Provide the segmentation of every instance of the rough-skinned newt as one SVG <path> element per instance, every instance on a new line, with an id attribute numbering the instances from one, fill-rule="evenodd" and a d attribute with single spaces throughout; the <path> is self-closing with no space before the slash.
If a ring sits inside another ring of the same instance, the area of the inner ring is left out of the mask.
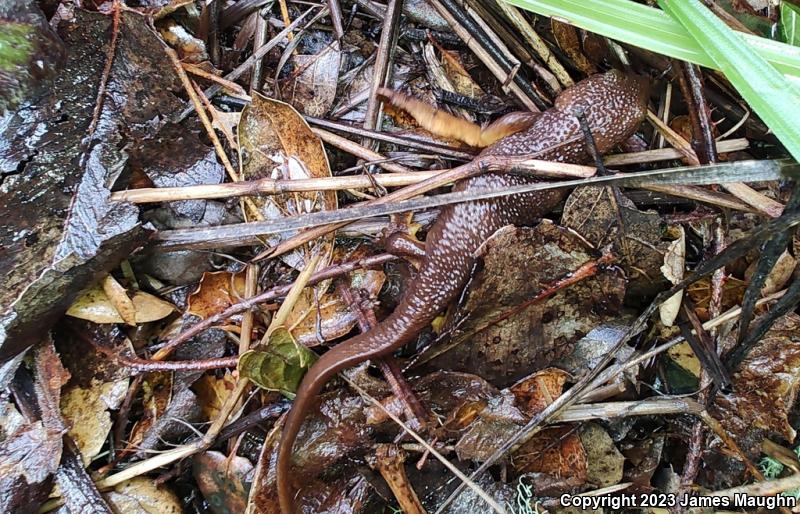
<path id="1" fill-rule="evenodd" d="M 326 353 L 312 366 L 303 379 L 283 428 L 277 465 L 277 482 L 280 505 L 283 514 L 293 514 L 293 493 L 289 475 L 293 446 L 301 425 L 317 395 L 329 379 L 342 370 L 367 360 L 385 356 L 413 340 L 464 287 L 474 263 L 474 253 L 486 238 L 505 225 L 526 223 L 546 214 L 564 198 L 563 190 L 548 190 L 452 205 L 444 208 L 426 237 L 426 255 L 420 270 L 393 313 L 371 330 L 343 342 Z M 589 77 L 562 92 L 556 99 L 553 108 L 532 117 L 526 129 L 501 138 L 485 148 L 478 157 L 538 154 L 539 159 L 574 163 L 583 163 L 591 161 L 576 113 L 582 112 L 591 130 L 598 151 L 603 154 L 632 135 L 645 116 L 648 91 L 646 78 L 615 71 Z M 455 191 L 479 188 L 492 189 L 533 182 L 537 179 L 508 174 L 488 173 L 455 183 Z"/>

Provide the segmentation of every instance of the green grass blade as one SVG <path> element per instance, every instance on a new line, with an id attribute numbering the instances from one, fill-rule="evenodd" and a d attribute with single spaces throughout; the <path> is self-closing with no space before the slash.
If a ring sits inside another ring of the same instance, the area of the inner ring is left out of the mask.
<path id="1" fill-rule="evenodd" d="M 794 46 L 800 46 L 800 7 L 795 6 L 785 1 L 781 3 L 780 17 L 781 25 L 781 34 L 784 42 Z"/>
<path id="2" fill-rule="evenodd" d="M 718 68 L 713 59 L 708 55 L 703 46 L 694 39 L 682 25 L 661 10 L 626 0 L 504 0 L 516 6 L 545 16 L 554 17 L 586 30 L 661 54 L 712 68 Z M 755 36 L 742 34 L 743 39 L 750 46 L 779 71 L 800 85 L 800 48 Z"/>
<path id="3" fill-rule="evenodd" d="M 698 0 L 658 0 L 661 7 L 670 15 L 682 24 L 703 48 L 736 89 L 781 141 L 795 159 L 800 161 L 800 92 L 780 73 L 756 52 L 746 44 L 741 34 L 734 32 Z"/>

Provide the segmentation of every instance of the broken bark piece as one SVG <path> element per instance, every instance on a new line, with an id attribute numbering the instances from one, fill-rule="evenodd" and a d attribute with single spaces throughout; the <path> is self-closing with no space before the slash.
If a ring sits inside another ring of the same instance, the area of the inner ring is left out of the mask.
<path id="1" fill-rule="evenodd" d="M 0 172 L 4 175 L 0 191 L 0 217 L 5 221 L 0 230 L 0 267 L 7 277 L 0 298 L 0 363 L 23 351 L 65 311 L 81 290 L 145 243 L 151 231 L 140 223 L 137 208 L 129 204 L 109 202 L 110 188 L 125 166 L 131 149 L 142 140 L 155 134 L 165 122 L 164 113 L 174 112 L 181 104 L 175 93 L 180 89 L 159 39 L 142 16 L 129 11 L 121 12 L 119 35 L 112 50 L 112 17 L 76 9 L 74 19 L 62 22 L 58 29 L 68 51 L 68 62 L 55 79 L 50 91 L 0 118 Z M 112 59 L 104 94 L 99 94 L 108 56 Z"/>

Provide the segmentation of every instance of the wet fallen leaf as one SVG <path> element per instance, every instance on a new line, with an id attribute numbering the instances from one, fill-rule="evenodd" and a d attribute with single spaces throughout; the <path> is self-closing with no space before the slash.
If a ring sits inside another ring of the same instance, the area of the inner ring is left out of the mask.
<path id="1" fill-rule="evenodd" d="M 574 376 L 578 377 L 593 369 L 617 344 L 626 333 L 629 327 L 610 323 L 601 325 L 595 328 L 585 336 L 576 342 L 571 352 L 556 360 L 553 365 L 567 371 Z M 617 360 L 624 363 L 634 352 L 633 348 L 624 345 L 617 353 Z M 628 376 L 634 383 L 638 367 L 634 367 L 625 371 L 625 377 L 617 377 L 617 380 L 624 380 Z M 625 318 L 614 320 L 621 323 Z"/>
<path id="2" fill-rule="evenodd" d="M 456 443 L 455 450 L 460 459 L 485 460 L 520 429 L 528 420 L 552 403 L 561 393 L 568 375 L 560 370 L 552 368 L 539 371 L 520 381 L 488 401 L 476 420 L 470 425 Z M 538 433 L 514 453 L 511 463 L 518 473 L 532 472 L 543 473 L 559 482 L 563 479 L 574 486 L 585 482 L 587 475 L 586 455 L 575 427 L 565 426 L 561 427 L 548 427 Z"/>
<path id="3" fill-rule="evenodd" d="M 567 426 L 563 427 L 546 427 L 538 433 L 515 453 L 512 462 L 515 470 L 520 473 L 530 472 L 543 473 L 556 478 L 569 478 L 581 483 L 587 481 L 587 455 L 578 432 L 575 427 Z"/>
<path id="4" fill-rule="evenodd" d="M 114 325 L 95 325 L 80 322 L 73 325 L 74 329 L 59 335 L 56 340 L 62 361 L 71 374 L 70 380 L 63 389 L 60 404 L 61 412 L 69 427 L 69 433 L 80 450 L 83 461 L 88 465 L 102 450 L 107 443 L 109 433 L 113 425 L 111 412 L 119 408 L 123 401 L 127 392 L 130 379 L 128 370 L 106 355 L 98 351 L 83 337 L 76 336 L 75 331 L 83 332 L 93 341 L 120 355 L 133 356 L 134 352 L 130 342 Z"/>
<path id="5" fill-rule="evenodd" d="M 664 434 L 654 434 L 653 437 L 643 441 L 637 440 L 630 442 L 624 446 L 620 447 L 620 451 L 633 466 L 624 471 L 623 480 L 632 482 L 638 485 L 648 486 L 652 479 L 660 464 L 665 444 L 665 438 Z"/>
<path id="6" fill-rule="evenodd" d="M 698 281 L 686 288 L 686 292 L 696 306 L 696 311 L 700 319 L 704 321 L 709 319 L 708 308 L 710 304 L 711 294 L 711 281 L 709 277 Z M 723 313 L 726 310 L 739 305 L 747 285 L 746 282 L 729 275 L 723 283 L 722 308 Z"/>
<path id="7" fill-rule="evenodd" d="M 216 514 L 241 513 L 246 512 L 250 486 L 253 478 L 254 466 L 248 459 L 234 455 L 226 456 L 219 452 L 213 451 L 208 451 L 195 456 L 193 460 L 193 474 L 198 485 L 212 512 Z"/>
<path id="8" fill-rule="evenodd" d="M 292 60 L 295 70 L 291 78 L 284 80 L 283 95 L 287 102 L 308 116 L 321 117 L 329 111 L 335 99 L 341 61 L 341 53 L 338 42 L 334 42 L 323 48 L 317 55 L 294 55 Z"/>
<path id="9" fill-rule="evenodd" d="M 442 58 L 442 63 L 446 74 L 457 93 L 470 98 L 478 98 L 484 95 L 484 93 L 480 86 L 474 81 L 469 73 L 462 63 L 458 53 L 446 50 L 440 47 Z"/>
<path id="10" fill-rule="evenodd" d="M 640 211 L 624 194 L 614 195 L 611 187 L 579 187 L 572 192 L 566 201 L 561 224 L 574 230 L 599 249 L 613 243 L 613 252 L 621 258 L 619 263 L 625 269 L 628 280 L 626 296 L 633 298 L 651 297 L 662 290 L 666 281 L 660 270 L 663 263 L 663 256 L 669 244 L 661 240 L 662 222 L 660 215 L 651 211 Z"/>
<path id="11" fill-rule="evenodd" d="M 136 326 L 136 308 L 132 300 L 129 298 L 125 289 L 112 275 L 107 275 L 102 282 L 102 288 L 108 299 L 116 311 L 126 324 Z"/>
<path id="12" fill-rule="evenodd" d="M 222 272 L 205 272 L 197 288 L 188 298 L 187 312 L 203 319 L 218 313 L 238 302 L 245 297 L 245 273 Z"/>
<path id="13" fill-rule="evenodd" d="M 625 281 L 618 269 L 607 268 L 598 273 L 520 310 L 520 305 L 539 294 L 549 285 L 573 273 L 582 265 L 595 260 L 594 251 L 575 233 L 548 222 L 544 222 L 533 228 L 502 228 L 483 245 L 480 265 L 470 283 L 463 303 L 450 317 L 445 332 L 449 331 L 450 341 L 446 346 L 434 345 L 429 352 L 437 357 L 425 362 L 427 366 L 474 373 L 497 385 L 507 385 L 537 369 L 547 367 L 556 358 L 570 352 L 574 343 L 596 326 L 615 316 L 624 296 Z"/>
<path id="14" fill-rule="evenodd" d="M 317 358 L 312 352 L 294 340 L 290 333 L 284 328 L 278 328 L 269 336 L 269 340 L 265 346 L 245 353 L 240 357 L 238 369 L 241 376 L 247 378 L 260 387 L 268 390 L 280 392 L 288 397 L 292 398 L 303 376 Z"/>
<path id="15" fill-rule="evenodd" d="M 784 287 L 792 277 L 797 263 L 795 259 L 785 250 L 778 258 L 772 269 L 767 276 L 761 291 L 762 295 L 767 295 L 778 291 Z M 748 268 L 745 273 L 745 277 L 749 280 L 755 271 L 757 261 L 754 261 Z"/>
<path id="16" fill-rule="evenodd" d="M 167 486 L 157 486 L 151 478 L 145 477 L 136 477 L 119 485 L 113 490 L 103 495 L 117 514 L 179 514 L 183 512 L 180 500 Z"/>
<path id="17" fill-rule="evenodd" d="M 252 101 L 243 111 L 238 128 L 239 152 L 242 168 L 241 174 L 244 181 L 266 178 L 287 180 L 330 177 L 331 173 L 327 156 L 321 142 L 298 112 L 288 104 L 254 93 Z M 259 213 L 250 213 L 251 216 L 260 216 L 269 220 L 323 210 L 333 210 L 337 208 L 337 197 L 334 191 L 324 191 L 275 195 L 252 198 L 252 203 L 259 209 Z M 306 259 L 304 249 L 298 249 L 281 257 L 287 264 L 302 270 Z M 324 250 L 322 254 L 328 256 L 319 261 L 318 269 L 327 266 L 333 246 L 333 234 L 324 238 Z M 294 232 L 285 232 L 268 238 L 267 243 L 273 245 L 290 236 Z"/>
<path id="18" fill-rule="evenodd" d="M 668 349 L 667 354 L 675 363 L 685 370 L 691 373 L 696 377 L 700 377 L 701 366 L 700 362 L 694 353 L 689 343 L 685 341 Z"/>
<path id="19" fill-rule="evenodd" d="M 112 323 L 124 323 L 125 321 L 116 309 L 101 286 L 96 285 L 83 292 L 67 311 L 67 315 L 101 324 Z M 173 305 L 143 291 L 136 291 L 132 296 L 132 301 L 135 312 L 135 323 L 143 323 L 163 319 L 174 311 Z"/>
<path id="20" fill-rule="evenodd" d="M 778 319 L 772 327 L 754 348 L 732 376 L 733 393 L 726 395 L 717 395 L 711 412 L 729 432 L 742 436 L 752 429 L 761 429 L 781 435 L 789 441 L 793 441 L 796 433 L 789 420 L 789 412 L 793 408 L 800 383 L 800 316 L 792 313 Z M 736 331 L 722 341 L 722 347 L 729 348 L 736 339 Z"/>
<path id="21" fill-rule="evenodd" d="M 664 276 L 673 284 L 677 284 L 682 280 L 684 275 L 686 246 L 685 241 L 685 231 L 682 226 L 677 226 L 678 236 L 674 241 L 670 243 L 664 256 L 664 263 L 660 269 Z M 659 306 L 659 313 L 662 324 L 666 326 L 672 326 L 679 313 L 682 301 L 683 291 L 679 291 L 669 298 Z"/>
<path id="22" fill-rule="evenodd" d="M 294 490 L 303 488 L 297 496 L 296 503 L 314 505 L 310 512 L 341 512 L 335 508 L 351 504 L 348 498 L 358 498 L 367 493 L 362 482 L 355 490 L 351 490 L 361 476 L 351 476 L 334 481 L 312 480 L 317 476 L 324 473 L 338 462 L 354 452 L 366 449 L 371 443 L 369 437 L 373 429 L 365 424 L 364 400 L 342 388 L 321 396 L 302 426 L 292 453 L 293 471 L 290 476 Z M 254 513 L 278 513 L 274 468 L 277 456 L 278 433 L 274 432 L 264 442 L 251 489 L 250 500 Z M 333 502 L 332 510 L 322 510 L 319 502 Z"/>
<path id="23" fill-rule="evenodd" d="M 27 374 L 30 396 L 26 395 L 25 405 L 38 406 L 40 412 L 22 415 L 7 397 L 0 401 L 0 499 L 0 512 L 35 512 L 38 504 L 45 500 L 51 487 L 53 473 L 57 470 L 63 449 L 62 438 L 65 427 L 58 410 L 58 404 L 61 388 L 69 376 L 59 360 L 51 342 L 48 337 L 36 351 L 33 361 L 33 377 Z M 41 418 L 31 420 L 31 415 Z"/>
<path id="24" fill-rule="evenodd" d="M 555 368 L 548 368 L 537 372 L 523 380 L 515 384 L 509 388 L 511 392 L 517 400 L 517 404 L 525 412 L 531 416 L 543 410 L 555 400 L 562 392 L 568 378 L 569 374 L 562 370 Z"/>
<path id="25" fill-rule="evenodd" d="M 357 315 L 354 308 L 346 302 L 338 288 L 320 294 L 319 288 L 305 288 L 287 319 L 286 324 L 292 335 L 299 343 L 309 347 L 344 336 L 351 331 L 357 322 Z M 354 297 L 354 301 L 375 300 L 385 281 L 385 274 L 382 270 L 360 269 L 349 274 L 347 285 Z M 342 262 L 360 259 L 369 255 L 368 247 L 362 245 L 353 251 L 339 245 L 334 251 L 332 263 L 337 264 Z"/>
<path id="26" fill-rule="evenodd" d="M 619 451 L 608 433 L 599 425 L 595 423 L 585 423 L 580 430 L 580 440 L 584 449 L 587 464 L 586 477 L 587 482 L 598 488 L 607 487 L 618 484 L 622 481 L 625 458 Z"/>
<path id="27" fill-rule="evenodd" d="M 226 398 L 235 387 L 235 380 L 232 374 L 227 370 L 224 376 L 219 377 L 209 374 L 204 374 L 192 387 L 198 398 L 205 420 L 210 421 L 215 420 Z"/>

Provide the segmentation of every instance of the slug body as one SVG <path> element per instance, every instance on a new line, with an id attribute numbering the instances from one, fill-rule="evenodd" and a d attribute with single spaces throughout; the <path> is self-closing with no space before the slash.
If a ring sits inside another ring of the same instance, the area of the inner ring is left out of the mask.
<path id="1" fill-rule="evenodd" d="M 559 190 L 548 190 L 452 205 L 444 208 L 426 237 L 426 256 L 419 272 L 394 312 L 370 331 L 345 341 L 323 355 L 305 375 L 283 428 L 277 466 L 277 481 L 281 509 L 284 514 L 293 514 L 293 495 L 289 479 L 291 455 L 296 437 L 307 412 L 325 383 L 338 372 L 367 360 L 387 355 L 414 339 L 464 287 L 474 262 L 473 254 L 483 242 L 498 229 L 508 224 L 522 224 L 546 214 L 562 200 L 566 192 Z M 631 136 L 646 115 L 647 83 L 645 78 L 612 71 L 589 77 L 559 95 L 553 108 L 538 115 L 529 128 L 505 137 L 483 150 L 479 157 L 536 154 L 538 159 L 574 163 L 591 161 L 576 113 L 582 111 L 590 127 L 599 152 L 604 153 Z M 490 173 L 461 181 L 454 186 L 455 191 L 482 188 L 490 189 L 534 182 L 535 179 L 513 175 Z"/>

